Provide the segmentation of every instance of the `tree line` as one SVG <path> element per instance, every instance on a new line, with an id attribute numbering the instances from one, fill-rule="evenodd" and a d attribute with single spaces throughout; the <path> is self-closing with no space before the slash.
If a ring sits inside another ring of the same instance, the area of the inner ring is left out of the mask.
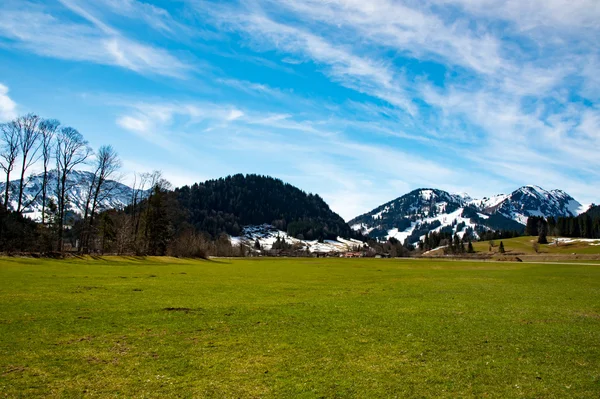
<path id="1" fill-rule="evenodd" d="M 274 178 L 256 175 L 236 175 L 174 189 L 160 172 L 136 173 L 127 204 L 123 209 L 103 209 L 101 204 L 111 197 L 120 177 L 121 162 L 114 148 L 106 144 L 95 151 L 78 131 L 53 119 L 45 119 L 35 114 L 29 114 L 0 125 L 0 166 L 6 178 L 0 204 L 0 251 L 105 253 L 148 255 L 204 256 L 209 255 L 238 256 L 246 250 L 230 243 L 229 235 L 239 236 L 244 225 L 268 223 L 296 238 L 321 241 L 339 237 L 362 237 L 360 233 L 353 232 L 340 216 L 334 213 L 320 196 L 306 193 L 299 189 Z M 91 176 L 84 187 L 76 187 L 83 197 L 76 203 L 70 194 L 74 184 L 70 179 L 79 168 L 89 169 Z M 32 206 L 41 203 L 41 215 L 35 222 L 25 217 Z M 32 170 L 41 171 L 41 184 L 32 181 Z"/>
<path id="2" fill-rule="evenodd" d="M 539 216 L 528 217 L 526 229 L 526 235 L 537 236 L 558 236 L 574 238 L 589 238 L 591 239 L 600 238 L 600 206 L 593 205 L 586 212 L 578 216 L 572 217 L 550 217 L 546 218 Z"/>
<path id="3" fill-rule="evenodd" d="M 4 190 L 0 205 L 0 244 L 4 250 L 25 250 L 36 249 L 44 251 L 62 251 L 64 247 L 64 239 L 66 227 L 69 223 L 69 207 L 71 200 L 68 194 L 70 190 L 69 177 L 77 167 L 86 164 L 92 168 L 93 178 L 86 190 L 85 202 L 82 222 L 85 227 L 81 246 L 84 250 L 89 243 L 91 233 L 96 227 L 98 206 L 104 197 L 110 195 L 111 187 L 107 182 L 115 176 L 121 164 L 116 151 L 109 145 L 102 146 L 94 152 L 82 135 L 74 128 L 62 125 L 56 119 L 45 119 L 35 114 L 29 114 L 0 125 L 0 167 L 6 178 Z M 25 218 L 23 214 L 37 199 L 41 199 L 41 223 L 33 223 Z M 31 183 L 30 171 L 35 167 L 42 168 L 42 183 L 37 187 L 33 187 L 34 194 L 28 197 L 24 194 Z M 55 179 L 54 192 L 49 192 L 51 176 Z M 16 188 L 11 182 L 11 176 L 18 176 Z"/>

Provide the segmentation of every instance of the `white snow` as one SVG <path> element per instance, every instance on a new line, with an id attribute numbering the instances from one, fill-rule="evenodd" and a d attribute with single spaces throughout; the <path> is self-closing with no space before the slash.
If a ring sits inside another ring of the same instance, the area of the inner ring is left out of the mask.
<path id="1" fill-rule="evenodd" d="M 434 193 L 432 190 L 422 190 L 420 194 L 421 194 L 421 197 L 425 200 L 430 200 Z"/>
<path id="2" fill-rule="evenodd" d="M 239 245 L 241 242 L 250 247 L 254 247 L 256 240 L 258 240 L 263 250 L 270 250 L 272 246 L 277 240 L 278 237 L 283 240 L 303 250 L 307 250 L 312 253 L 317 252 L 329 253 L 332 252 L 348 252 L 352 251 L 354 247 L 358 246 L 362 247 L 363 243 L 357 240 L 338 237 L 335 241 L 326 239 L 323 243 L 319 243 L 318 240 L 300 240 L 290 236 L 285 232 L 267 224 L 255 226 L 247 226 L 243 228 L 243 235 L 239 237 L 229 237 L 233 245 Z"/>
<path id="3" fill-rule="evenodd" d="M 361 232 L 364 234 L 369 234 L 372 230 L 376 229 L 373 227 L 369 227 L 365 224 L 363 223 L 359 223 L 361 224 L 355 224 L 351 226 L 350 226 L 352 230 Z"/>
<path id="4" fill-rule="evenodd" d="M 596 246 L 600 245 L 600 239 L 596 239 L 576 238 L 568 238 L 561 237 L 554 239 L 554 241 L 549 245 L 556 245 L 556 242 L 565 244 L 578 242 L 587 243 L 591 245 Z"/>
<path id="5" fill-rule="evenodd" d="M 442 225 L 430 231 L 439 233 L 445 227 L 454 225 L 453 229 L 453 233 L 455 233 L 462 239 L 466 233 L 466 229 L 470 227 L 473 231 L 475 236 L 477 237 L 475 230 L 476 224 L 472 223 L 470 219 L 462 217 L 463 208 L 460 208 L 455 211 L 447 214 L 440 214 L 434 217 L 425 218 L 416 222 L 412 222 L 410 227 L 403 231 L 400 231 L 396 228 L 392 229 L 388 231 L 387 239 L 394 237 L 402 243 L 413 234 L 418 225 L 427 223 L 430 224 L 438 220 Z M 457 231 L 457 225 L 464 223 L 466 226 L 459 231 Z M 411 242 L 411 244 L 416 244 L 416 240 L 415 242 Z M 419 239 L 424 239 L 422 235 Z"/>

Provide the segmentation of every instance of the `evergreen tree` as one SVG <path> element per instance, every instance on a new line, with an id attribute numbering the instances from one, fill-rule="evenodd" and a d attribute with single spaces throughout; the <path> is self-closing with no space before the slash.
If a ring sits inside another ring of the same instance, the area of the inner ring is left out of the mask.
<path id="1" fill-rule="evenodd" d="M 499 252 L 503 254 L 505 253 L 505 248 L 503 243 L 501 240 L 499 247 Z"/>
<path id="2" fill-rule="evenodd" d="M 469 239 L 468 244 L 468 253 L 475 253 L 473 246 L 471 241 Z"/>
<path id="3" fill-rule="evenodd" d="M 169 219 L 167 216 L 167 210 L 165 204 L 165 192 L 157 185 L 155 185 L 147 206 L 148 206 L 146 219 L 147 243 L 147 251 L 148 255 L 161 256 L 165 255 L 170 237 L 171 228 Z"/>
<path id="4" fill-rule="evenodd" d="M 547 225 L 544 223 L 540 223 L 538 241 L 536 241 L 540 244 L 548 244 L 547 235 Z"/>

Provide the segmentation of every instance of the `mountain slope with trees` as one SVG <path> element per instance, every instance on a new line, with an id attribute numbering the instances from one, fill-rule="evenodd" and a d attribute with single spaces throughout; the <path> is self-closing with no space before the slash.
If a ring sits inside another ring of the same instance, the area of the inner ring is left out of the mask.
<path id="1" fill-rule="evenodd" d="M 222 233 L 239 236 L 244 226 L 253 225 L 269 224 L 280 230 L 287 232 L 290 236 L 300 239 L 312 240 L 335 239 L 340 236 L 348 238 L 357 236 L 341 217 L 332 211 L 319 195 L 309 194 L 278 179 L 266 176 L 237 174 L 233 176 L 182 187 L 175 190 L 177 201 L 186 214 L 186 220 L 198 231 L 206 232 L 215 237 Z"/>
<path id="2" fill-rule="evenodd" d="M 378 239 L 394 238 L 403 242 L 407 239 L 409 244 L 416 244 L 428 234 L 453 237 L 456 233 L 460 238 L 473 239 L 488 237 L 490 232 L 503 232 L 509 236 L 523 233 L 528 218 L 533 216 L 548 217 L 576 217 L 582 209 L 582 205 L 566 193 L 560 190 L 547 191 L 537 186 L 524 186 L 507 195 L 500 195 L 480 200 L 473 199 L 466 195 L 458 195 L 435 189 L 418 189 L 376 208 L 372 211 L 350 221 L 351 228 Z"/>

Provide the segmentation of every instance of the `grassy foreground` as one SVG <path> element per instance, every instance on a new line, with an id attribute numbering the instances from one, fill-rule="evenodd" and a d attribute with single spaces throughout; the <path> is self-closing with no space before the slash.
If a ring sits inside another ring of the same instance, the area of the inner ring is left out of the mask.
<path id="1" fill-rule="evenodd" d="M 107 258 L 102 260 L 52 260 L 0 259 L 0 397 L 117 397 L 297 397 L 301 398 L 370 397 L 455 397 L 600 398 L 600 266 L 449 262 L 430 260 L 271 259 L 206 261 Z"/>

